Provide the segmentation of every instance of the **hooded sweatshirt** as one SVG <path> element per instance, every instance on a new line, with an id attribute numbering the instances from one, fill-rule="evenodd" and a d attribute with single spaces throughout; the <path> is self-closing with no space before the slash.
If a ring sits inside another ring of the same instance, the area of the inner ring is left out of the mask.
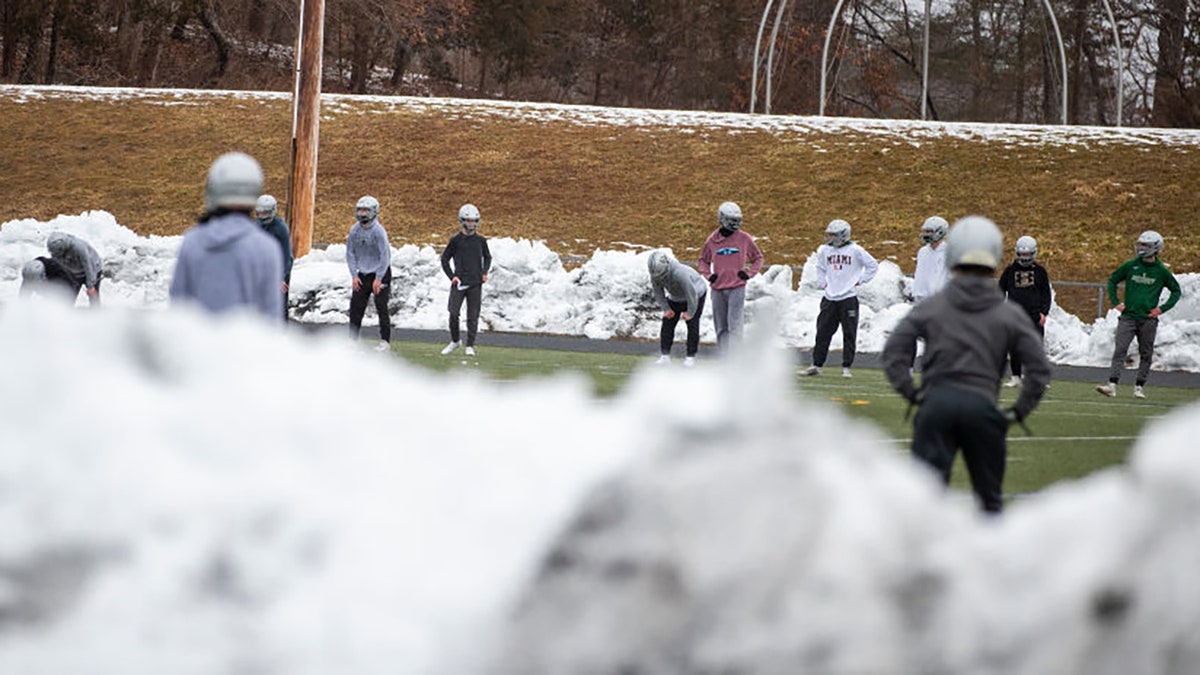
<path id="1" fill-rule="evenodd" d="M 918 250 L 916 265 L 913 278 L 913 300 L 914 304 L 918 303 L 942 289 L 947 281 L 947 271 L 945 265 L 945 256 L 946 248 L 944 240 L 937 248 L 933 248 L 931 244 L 925 244 Z"/>
<path id="2" fill-rule="evenodd" d="M 376 279 L 383 279 L 390 265 L 391 248 L 385 231 L 377 218 L 365 225 L 357 222 L 351 227 L 347 239 L 347 263 L 351 277 L 362 275 L 374 274 Z"/>
<path id="3" fill-rule="evenodd" d="M 201 221 L 184 235 L 170 288 L 171 301 L 192 301 L 215 314 L 246 306 L 277 323 L 283 315 L 282 298 L 278 285 L 283 276 L 283 266 L 278 244 L 249 214 L 238 212 L 219 212 Z"/>
<path id="4" fill-rule="evenodd" d="M 831 301 L 841 301 L 857 295 L 856 286 L 871 282 L 878 270 L 878 263 L 866 250 L 856 243 L 850 242 L 840 247 L 824 244 L 817 250 L 817 285 L 823 289 L 825 298 Z"/>
<path id="5" fill-rule="evenodd" d="M 894 389 L 910 400 L 918 397 L 910 371 L 915 353 L 917 337 L 926 342 L 921 389 L 943 385 L 976 392 L 994 402 L 998 401 L 999 388 L 1008 354 L 1012 352 L 1018 355 L 1024 367 L 1021 392 L 1013 408 L 1023 420 L 1036 406 L 1050 380 L 1050 367 L 1039 336 L 1021 308 L 1006 301 L 994 278 L 969 275 L 955 275 L 944 289 L 913 308 L 899 323 L 885 343 L 883 358 L 885 373 Z"/>
<path id="6" fill-rule="evenodd" d="M 1038 315 L 1049 315 L 1052 302 L 1052 290 L 1047 271 L 1043 266 L 1035 262 L 1030 265 L 1022 265 L 1019 261 L 1015 261 L 1005 268 L 999 279 L 999 286 L 1009 299 L 1015 302 L 1034 318 L 1038 318 Z"/>
<path id="7" fill-rule="evenodd" d="M 86 241 L 64 232 L 55 232 L 48 237 L 47 245 L 51 252 L 51 257 L 65 269 L 71 276 L 73 280 L 83 284 L 89 289 L 93 289 L 97 287 L 102 269 L 102 261 L 96 250 Z"/>
<path id="8" fill-rule="evenodd" d="M 707 291 L 707 286 L 705 280 L 699 272 L 675 260 L 671 260 L 669 266 L 658 275 L 651 278 L 653 295 L 660 306 L 664 311 L 670 308 L 668 300 L 687 303 L 687 312 L 690 317 L 695 317 L 700 299 L 704 297 Z"/>
<path id="9" fill-rule="evenodd" d="M 739 229 L 731 232 L 718 227 L 709 237 L 705 243 L 699 259 L 699 271 L 706 278 L 716 273 L 717 279 L 711 284 L 714 290 L 732 289 L 745 286 L 747 281 L 738 276 L 738 272 L 745 270 L 748 261 L 750 266 L 747 276 L 752 277 L 759 273 L 763 265 L 763 257 L 752 236 Z"/>

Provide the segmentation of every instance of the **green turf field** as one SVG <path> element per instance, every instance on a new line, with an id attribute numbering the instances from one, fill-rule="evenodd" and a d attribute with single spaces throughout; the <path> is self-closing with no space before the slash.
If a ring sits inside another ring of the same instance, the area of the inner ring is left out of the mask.
<path id="1" fill-rule="evenodd" d="M 1200 399 L 1200 389 L 1156 387 L 1151 379 L 1146 400 L 1131 399 L 1132 386 L 1121 386 L 1119 398 L 1104 398 L 1094 391 L 1095 382 L 1056 381 L 1028 421 L 1033 437 L 1016 427 L 1010 432 L 1008 472 L 1005 481 L 1005 494 L 1018 495 L 1036 491 L 1058 481 L 1076 478 L 1123 461 L 1144 425 L 1178 406 Z M 440 356 L 441 344 L 409 342 L 395 344 L 395 350 L 412 363 L 438 370 L 473 369 L 499 381 L 572 371 L 589 375 L 599 396 L 616 394 L 633 371 L 651 363 L 651 356 L 481 346 L 477 358 L 465 357 L 461 349 L 448 356 Z M 853 416 L 872 421 L 894 441 L 896 453 L 908 452 L 911 426 L 903 420 L 907 404 L 888 387 L 881 370 L 855 369 L 853 379 L 843 379 L 837 369 L 830 369 L 815 379 L 796 375 L 797 389 L 806 395 L 840 404 Z M 953 483 L 956 488 L 968 489 L 961 461 L 956 464 Z M 1016 389 L 1002 389 L 1002 405 L 1010 403 L 1016 398 Z"/>

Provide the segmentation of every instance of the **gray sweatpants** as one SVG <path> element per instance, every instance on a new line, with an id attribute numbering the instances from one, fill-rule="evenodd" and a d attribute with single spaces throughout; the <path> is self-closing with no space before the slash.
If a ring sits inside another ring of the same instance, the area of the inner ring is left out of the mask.
<path id="1" fill-rule="evenodd" d="M 1132 341 L 1136 336 L 1138 343 L 1139 364 L 1135 383 L 1142 386 L 1147 381 L 1152 361 L 1158 323 L 1156 318 L 1139 319 L 1120 317 L 1116 331 L 1114 350 L 1110 366 L 1109 382 L 1118 383 L 1124 366 L 1125 358 Z"/>
<path id="2" fill-rule="evenodd" d="M 745 286 L 735 288 L 711 290 L 714 326 L 717 336 L 718 350 L 722 352 L 726 351 L 732 338 L 740 338 L 743 331 L 743 316 L 745 292 Z"/>

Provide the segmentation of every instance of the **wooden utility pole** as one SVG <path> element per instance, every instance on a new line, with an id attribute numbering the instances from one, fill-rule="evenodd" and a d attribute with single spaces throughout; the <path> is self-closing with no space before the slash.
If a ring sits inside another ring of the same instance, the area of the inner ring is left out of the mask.
<path id="1" fill-rule="evenodd" d="M 300 21 L 296 55 L 296 76 L 293 105 L 292 162 L 288 191 L 287 213 L 291 231 L 293 253 L 297 258 L 309 253 L 312 243 L 319 134 L 321 79 L 323 56 L 324 0 L 300 0 Z"/>

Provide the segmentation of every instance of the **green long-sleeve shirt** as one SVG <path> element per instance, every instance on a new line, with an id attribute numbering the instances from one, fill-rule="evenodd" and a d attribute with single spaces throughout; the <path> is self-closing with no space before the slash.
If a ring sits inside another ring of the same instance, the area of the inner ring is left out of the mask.
<path id="1" fill-rule="evenodd" d="M 1149 318 L 1149 312 L 1156 307 L 1160 307 L 1162 312 L 1166 312 L 1176 304 L 1181 296 L 1180 286 L 1168 267 L 1159 259 L 1149 262 L 1137 257 L 1125 262 L 1111 274 L 1107 283 L 1107 291 L 1110 302 L 1114 305 L 1120 304 L 1117 292 L 1117 283 L 1125 281 L 1124 309 L 1121 316 L 1136 319 Z M 1164 286 L 1170 291 L 1167 301 L 1159 306 L 1159 300 Z"/>

